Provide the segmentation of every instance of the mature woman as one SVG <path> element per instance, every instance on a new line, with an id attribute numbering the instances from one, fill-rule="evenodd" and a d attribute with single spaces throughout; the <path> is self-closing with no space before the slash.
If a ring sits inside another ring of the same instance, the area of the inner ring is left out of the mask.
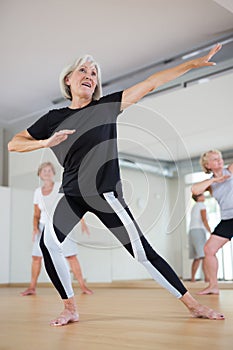
<path id="1" fill-rule="evenodd" d="M 33 242 L 32 255 L 31 278 L 29 287 L 20 294 L 23 296 L 28 296 L 36 294 L 37 281 L 41 270 L 42 260 L 42 253 L 39 245 L 42 233 L 48 219 L 52 214 L 58 202 L 62 196 L 59 192 L 60 184 L 54 181 L 55 174 L 56 174 L 54 165 L 50 162 L 45 162 L 39 165 L 37 173 L 42 183 L 40 187 L 35 190 L 33 202 L 34 206 L 33 223 L 33 236 L 32 238 Z M 81 289 L 84 294 L 94 294 L 86 285 L 82 275 L 80 264 L 77 258 L 78 251 L 76 241 L 67 238 L 62 244 L 62 252 L 66 258 L 69 264 L 74 276 L 77 280 Z M 82 231 L 89 234 L 89 230 L 83 218 L 81 222 Z"/>
<path id="2" fill-rule="evenodd" d="M 201 295 L 212 294 L 219 294 L 218 282 L 217 281 L 218 261 L 216 255 L 219 249 L 225 245 L 233 236 L 233 163 L 226 168 L 224 168 L 224 163 L 221 152 L 217 150 L 210 150 L 201 156 L 200 162 L 205 173 L 212 173 L 212 177 L 210 179 L 197 183 L 192 186 L 192 192 L 196 195 L 205 191 L 209 190 L 212 195 L 217 201 L 220 207 L 221 215 L 221 220 L 214 230 L 204 247 L 205 256 L 204 263 L 207 270 L 209 281 L 209 285 L 197 294 Z"/>
<path id="3" fill-rule="evenodd" d="M 57 205 L 50 227 L 46 227 L 40 243 L 49 276 L 64 302 L 64 310 L 59 317 L 52 321 L 51 325 L 58 326 L 77 321 L 79 317 L 77 311 L 69 275 L 64 261 L 59 253 L 59 246 L 58 242 L 62 242 L 87 211 L 94 213 L 125 247 L 132 256 L 144 265 L 154 279 L 184 303 L 193 316 L 214 319 L 223 319 L 224 316 L 198 303 L 189 293 L 171 268 L 152 248 L 143 235 L 124 201 L 121 186 L 118 160 L 116 123 L 117 117 L 124 109 L 140 100 L 144 96 L 165 83 L 182 75 L 191 69 L 214 65 L 210 60 L 213 55 L 219 51 L 222 46 L 218 44 L 205 56 L 184 63 L 176 67 L 154 74 L 143 81 L 123 91 L 117 92 L 100 98 L 101 92 L 100 71 L 98 65 L 91 56 L 86 56 L 80 59 L 63 71 L 60 78 L 63 95 L 71 101 L 70 107 L 50 111 L 36 122 L 32 126 L 16 135 L 9 144 L 9 151 L 26 152 L 50 147 L 53 151 L 64 168 L 62 186 L 61 190 L 65 195 Z"/>

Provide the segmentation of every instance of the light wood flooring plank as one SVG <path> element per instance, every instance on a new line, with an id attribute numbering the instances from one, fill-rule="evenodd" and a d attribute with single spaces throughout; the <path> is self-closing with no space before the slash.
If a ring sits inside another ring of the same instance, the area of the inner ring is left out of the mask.
<path id="1" fill-rule="evenodd" d="M 224 313 L 226 317 L 226 321 L 214 321 L 198 319 L 193 319 L 182 304 L 166 291 L 158 287 L 152 288 L 150 280 L 149 282 L 131 283 L 134 288 L 130 288 L 130 282 L 126 287 L 118 285 L 101 288 L 91 285 L 95 292 L 92 296 L 77 294 L 77 300 L 81 322 L 62 327 L 54 328 L 48 325 L 49 320 L 55 317 L 63 309 L 57 293 L 53 288 L 38 288 L 38 296 L 22 297 L 18 293 L 23 289 L 18 287 L 10 288 L 5 287 L 0 288 L 1 323 L 0 330 L 0 350 L 22 349 L 45 350 L 49 349 L 64 350 L 74 349 L 81 350 L 127 350 L 136 349 L 181 350 L 185 349 L 194 350 L 202 348 L 214 350 L 231 349 L 233 342 L 233 301 L 231 289 L 222 289 L 219 296 L 195 296 L 199 301 Z M 194 295 L 197 290 L 191 287 L 191 291 Z"/>

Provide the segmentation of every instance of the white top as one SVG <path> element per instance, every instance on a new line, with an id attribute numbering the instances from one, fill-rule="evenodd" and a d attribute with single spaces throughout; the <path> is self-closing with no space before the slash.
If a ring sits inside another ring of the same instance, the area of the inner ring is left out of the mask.
<path id="1" fill-rule="evenodd" d="M 191 211 L 191 215 L 190 228 L 191 229 L 201 228 L 206 230 L 206 229 L 202 220 L 201 214 L 201 210 L 206 210 L 206 207 L 204 203 L 202 202 L 196 202 L 193 207 Z"/>
<path id="2" fill-rule="evenodd" d="M 52 216 L 58 202 L 61 198 L 62 198 L 63 194 L 59 193 L 60 183 L 56 182 L 55 181 L 52 192 L 48 195 L 44 195 L 43 196 L 41 187 L 37 188 L 34 193 L 34 195 L 33 204 L 37 204 L 39 208 L 41 211 L 40 221 L 38 221 L 42 224 L 45 224 L 50 217 Z"/>

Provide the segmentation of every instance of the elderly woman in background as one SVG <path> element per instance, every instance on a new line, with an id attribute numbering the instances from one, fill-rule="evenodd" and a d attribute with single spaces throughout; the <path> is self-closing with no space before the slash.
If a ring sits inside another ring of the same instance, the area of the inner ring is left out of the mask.
<path id="1" fill-rule="evenodd" d="M 220 207 L 221 215 L 221 221 L 214 230 L 206 243 L 204 248 L 205 256 L 204 263 L 207 271 L 209 282 L 208 286 L 197 294 L 201 295 L 212 294 L 219 294 L 218 281 L 217 282 L 218 261 L 216 255 L 219 249 L 223 247 L 233 236 L 233 164 L 231 164 L 225 168 L 221 152 L 218 150 L 210 150 L 201 156 L 200 162 L 205 173 L 212 174 L 211 178 L 195 184 L 192 187 L 193 194 L 197 195 L 209 189 L 210 194 L 216 199 Z"/>
<path id="2" fill-rule="evenodd" d="M 43 162 L 38 169 L 37 174 L 42 182 L 42 185 L 35 190 L 33 202 L 34 206 L 33 225 L 33 231 L 32 238 L 33 242 L 32 255 L 31 278 L 30 285 L 25 291 L 20 294 L 23 296 L 35 295 L 37 282 L 41 270 L 42 258 L 42 253 L 39 244 L 44 228 L 59 200 L 63 196 L 59 193 L 60 183 L 54 181 L 54 177 L 56 173 L 54 165 L 50 162 Z M 84 294 L 94 294 L 86 285 L 83 278 L 79 261 L 76 256 L 78 253 L 77 244 L 74 240 L 66 239 L 62 244 L 62 252 L 69 264 L 74 276 L 77 280 L 81 289 Z M 89 230 L 83 218 L 81 221 L 82 231 L 89 234 Z"/>

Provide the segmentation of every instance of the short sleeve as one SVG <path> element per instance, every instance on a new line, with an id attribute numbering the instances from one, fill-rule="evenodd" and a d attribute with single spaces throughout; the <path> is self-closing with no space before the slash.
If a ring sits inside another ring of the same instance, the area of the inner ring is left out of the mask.
<path id="1" fill-rule="evenodd" d="M 121 109 L 121 104 L 123 91 L 119 91 L 105 96 L 101 98 L 98 102 L 101 104 L 107 104 L 107 103 L 111 104 L 111 110 L 114 110 L 114 114 L 118 115 L 122 112 Z"/>
<path id="2" fill-rule="evenodd" d="M 35 205 L 39 205 L 39 193 L 37 192 L 39 192 L 37 188 L 34 193 L 33 202 L 34 205 L 37 204 Z"/>
<path id="3" fill-rule="evenodd" d="M 199 209 L 202 210 L 206 210 L 206 207 L 204 203 L 202 202 L 197 203 L 199 204 Z"/>
<path id="4" fill-rule="evenodd" d="M 48 119 L 49 113 L 47 113 L 39 119 L 27 129 L 28 132 L 34 139 L 39 140 L 47 139 L 49 136 L 49 130 Z"/>
<path id="5" fill-rule="evenodd" d="M 101 99 L 103 103 L 112 102 L 121 102 L 122 98 L 123 91 L 117 91 L 119 92 L 115 92 L 105 96 L 101 98 Z"/>

